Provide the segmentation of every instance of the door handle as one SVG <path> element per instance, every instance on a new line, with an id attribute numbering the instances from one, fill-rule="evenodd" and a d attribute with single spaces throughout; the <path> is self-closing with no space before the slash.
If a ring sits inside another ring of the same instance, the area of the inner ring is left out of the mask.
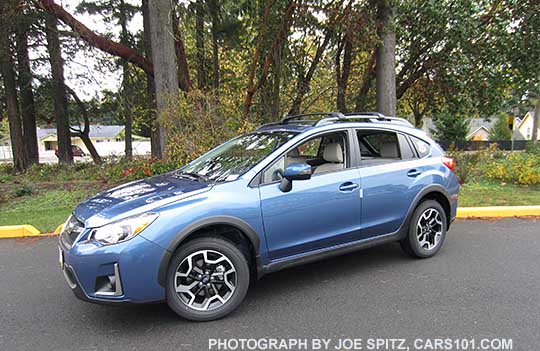
<path id="1" fill-rule="evenodd" d="M 351 191 L 359 187 L 359 185 L 355 183 L 351 182 L 346 182 L 342 184 L 341 184 L 339 188 L 339 191 Z"/>
<path id="2" fill-rule="evenodd" d="M 415 177 L 419 176 L 422 172 L 418 170 L 414 169 L 410 170 L 409 170 L 407 174 L 410 177 Z"/>

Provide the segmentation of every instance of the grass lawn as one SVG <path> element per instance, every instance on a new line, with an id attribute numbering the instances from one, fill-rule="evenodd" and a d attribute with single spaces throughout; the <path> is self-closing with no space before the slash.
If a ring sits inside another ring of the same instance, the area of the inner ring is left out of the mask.
<path id="1" fill-rule="evenodd" d="M 59 224 L 63 224 L 75 206 L 80 202 L 97 191 L 91 188 L 81 189 L 61 190 L 55 189 L 43 189 L 26 196 L 17 197 L 5 203 L 0 204 L 0 225 L 31 224 L 42 232 L 53 232 Z"/>
<path id="2" fill-rule="evenodd" d="M 540 205 L 540 186 L 530 186 L 526 187 L 517 185 L 509 184 L 503 185 L 495 183 L 465 183 L 460 189 L 458 205 L 460 207 L 505 206 L 532 205 Z"/>

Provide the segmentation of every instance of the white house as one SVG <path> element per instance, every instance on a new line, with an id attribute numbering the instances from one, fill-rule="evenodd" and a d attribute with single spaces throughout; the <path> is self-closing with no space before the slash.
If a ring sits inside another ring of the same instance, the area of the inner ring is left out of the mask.
<path id="1" fill-rule="evenodd" d="M 94 144 L 105 142 L 119 142 L 124 140 L 124 126 L 116 125 L 104 126 L 106 125 L 90 125 L 89 137 Z M 56 128 L 41 128 L 37 127 L 37 134 L 39 151 L 47 151 L 54 150 L 58 146 L 57 137 L 57 132 Z M 82 150 L 86 152 L 88 151 L 80 138 L 76 137 L 71 137 L 72 144 L 79 146 Z"/>
<path id="2" fill-rule="evenodd" d="M 531 140 L 532 138 L 533 124 L 534 112 L 530 111 L 521 119 L 516 119 L 514 123 L 514 130 L 513 132 L 515 140 Z M 540 140 L 540 127 L 537 134 L 537 140 Z"/>

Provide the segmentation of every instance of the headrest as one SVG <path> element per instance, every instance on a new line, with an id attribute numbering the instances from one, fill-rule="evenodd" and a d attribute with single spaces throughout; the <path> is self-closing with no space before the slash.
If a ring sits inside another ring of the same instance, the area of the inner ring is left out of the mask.
<path id="1" fill-rule="evenodd" d="M 323 153 L 323 159 L 328 162 L 339 163 L 343 163 L 343 153 L 341 145 L 338 143 L 330 143 L 325 146 Z"/>
<path id="2" fill-rule="evenodd" d="M 380 152 L 381 158 L 398 158 L 399 156 L 396 143 L 384 143 L 381 148 Z"/>

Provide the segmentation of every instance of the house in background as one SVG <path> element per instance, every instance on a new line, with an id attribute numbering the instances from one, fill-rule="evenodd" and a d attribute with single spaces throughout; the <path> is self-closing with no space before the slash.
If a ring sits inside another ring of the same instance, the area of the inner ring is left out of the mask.
<path id="1" fill-rule="evenodd" d="M 470 118 L 469 129 L 466 139 L 470 141 L 488 141 L 490 132 L 496 121 L 497 117 L 492 117 L 489 121 L 482 118 Z M 515 117 L 513 123 L 513 140 L 531 140 L 532 136 L 532 129 L 534 112 L 529 112 L 522 118 Z M 433 137 L 433 132 L 436 128 L 431 118 L 425 118 L 422 129 L 431 137 Z M 540 130 L 539 128 L 538 139 L 540 141 Z"/>
<path id="2" fill-rule="evenodd" d="M 489 137 L 489 133 L 491 129 L 494 125 L 496 120 L 495 116 L 488 121 L 483 118 L 469 118 L 469 130 L 467 136 L 466 135 L 467 140 L 476 141 L 487 141 Z M 424 118 L 423 125 L 422 129 L 429 135 L 427 136 L 433 137 L 433 130 L 437 130 L 431 118 Z"/>
<path id="3" fill-rule="evenodd" d="M 514 122 L 514 129 L 513 134 L 515 140 L 531 140 L 532 138 L 533 124 L 534 112 L 530 111 L 521 119 L 516 118 Z M 537 136 L 537 140 L 540 140 L 540 127 Z"/>
<path id="4" fill-rule="evenodd" d="M 90 128 L 89 137 L 94 144 L 106 142 L 120 142 L 124 140 L 124 126 L 116 125 L 105 126 L 103 125 L 91 125 Z M 37 134 L 39 149 L 39 151 L 52 151 L 56 149 L 58 145 L 57 139 L 56 128 L 37 128 Z M 78 145 L 86 154 L 88 151 L 81 139 L 77 137 L 71 137 L 72 145 Z M 134 137 L 135 139 L 140 137 Z"/>

